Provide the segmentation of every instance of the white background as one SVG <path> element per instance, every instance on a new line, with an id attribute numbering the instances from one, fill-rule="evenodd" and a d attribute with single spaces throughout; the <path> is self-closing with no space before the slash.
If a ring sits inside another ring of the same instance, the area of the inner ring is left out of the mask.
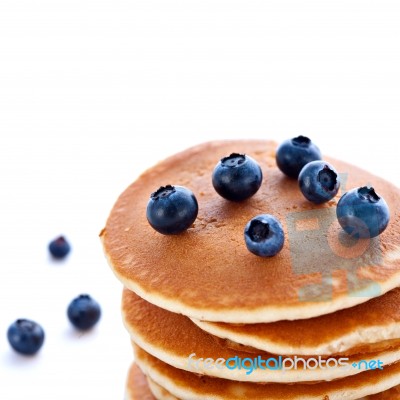
<path id="1" fill-rule="evenodd" d="M 132 358 L 128 337 L 122 327 L 119 310 L 121 288 L 104 261 L 98 235 L 117 196 L 139 173 L 160 159 L 192 144 L 218 138 L 272 138 L 278 141 L 300 134 L 311 136 L 323 152 L 359 165 L 400 185 L 398 138 L 400 131 L 400 4 L 396 1 L 306 1 L 164 0 L 156 1 L 50 0 L 46 1 L 0 0 L 0 400 L 122 399 L 126 370 Z M 38 357 L 25 359 L 11 352 L 5 336 L 9 324 L 21 316 L 38 320 L 46 330 L 46 342 Z M 83 292 L 89 293 L 102 304 L 103 318 L 93 332 L 83 335 L 75 334 L 64 315 L 70 299 Z M 47 242 L 62 232 L 72 242 L 73 250 L 65 262 L 53 263 L 47 255 Z"/>

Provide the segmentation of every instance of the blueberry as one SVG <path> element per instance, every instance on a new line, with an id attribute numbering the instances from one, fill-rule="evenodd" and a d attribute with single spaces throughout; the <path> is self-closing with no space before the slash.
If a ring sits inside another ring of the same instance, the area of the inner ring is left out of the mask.
<path id="1" fill-rule="evenodd" d="M 332 165 L 323 161 L 313 161 L 305 165 L 302 169 L 299 175 L 298 180 L 301 191 L 308 201 L 318 204 L 320 204 L 328 201 L 335 197 L 339 189 L 340 185 L 338 174 Z"/>
<path id="2" fill-rule="evenodd" d="M 309 138 L 302 136 L 297 136 L 299 137 L 284 141 L 278 148 L 276 152 L 276 161 L 279 168 L 286 175 L 293 178 L 297 178 L 301 170 L 307 163 L 321 159 L 321 153 L 319 149 Z"/>
<path id="3" fill-rule="evenodd" d="M 67 312 L 68 318 L 74 327 L 80 330 L 86 330 L 90 329 L 99 321 L 101 314 L 101 310 L 99 304 L 93 299 L 89 295 L 83 294 L 72 300 L 68 307 Z"/>
<path id="4" fill-rule="evenodd" d="M 70 245 L 64 236 L 60 236 L 50 242 L 48 247 L 50 252 L 53 257 L 57 259 L 61 259 L 65 257 L 70 251 L 71 249 Z"/>
<path id="5" fill-rule="evenodd" d="M 181 233 L 190 227 L 196 219 L 198 212 L 198 205 L 197 200 L 193 193 L 188 189 L 184 187 L 167 185 L 161 187 L 155 192 L 151 194 L 147 207 L 147 219 L 151 226 L 157 231 L 165 235 Z"/>
<path id="6" fill-rule="evenodd" d="M 282 226 L 278 220 L 274 216 L 267 214 L 262 214 L 255 217 L 247 223 L 244 232 L 245 243 L 249 251 L 261 257 L 270 257 L 275 255 L 282 249 L 284 242 L 284 234 Z"/>
<path id="7" fill-rule="evenodd" d="M 42 347 L 45 338 L 45 334 L 43 328 L 37 323 L 33 321 L 26 319 L 18 319 L 12 324 L 10 326 L 7 333 L 7 337 L 10 344 L 13 349 L 19 353 L 25 355 L 32 355 L 36 353 Z"/>
<path id="8" fill-rule="evenodd" d="M 219 195 L 230 201 L 242 201 L 252 196 L 257 192 L 261 185 L 263 176 L 262 171 L 259 165 L 254 159 L 247 155 L 235 153 L 232 153 L 230 156 L 222 158 L 216 166 L 213 172 L 212 179 L 213 186 Z"/>
<path id="9" fill-rule="evenodd" d="M 350 235 L 356 238 L 372 238 L 377 236 L 385 230 L 389 222 L 390 214 L 388 206 L 384 199 L 377 194 L 373 187 L 364 186 L 350 190 L 341 197 L 338 203 L 336 213 L 341 227 Z"/>

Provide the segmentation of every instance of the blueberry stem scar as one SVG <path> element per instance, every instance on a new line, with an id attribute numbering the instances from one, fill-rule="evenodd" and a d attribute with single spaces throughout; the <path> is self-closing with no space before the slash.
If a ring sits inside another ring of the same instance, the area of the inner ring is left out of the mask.
<path id="1" fill-rule="evenodd" d="M 253 220 L 251 223 L 249 231 L 249 235 L 251 239 L 255 242 L 260 242 L 264 240 L 268 237 L 270 231 L 269 224 L 258 220 Z"/>
<path id="2" fill-rule="evenodd" d="M 303 146 L 308 146 L 310 144 L 311 140 L 307 137 L 301 135 L 292 139 L 293 144 Z"/>
<path id="3" fill-rule="evenodd" d="M 240 165 L 244 163 L 246 159 L 244 154 L 235 153 L 231 153 L 230 155 L 221 159 L 221 164 L 228 167 L 234 167 Z"/>
<path id="4" fill-rule="evenodd" d="M 373 187 L 365 186 L 364 187 L 360 187 L 358 190 L 358 192 L 361 198 L 362 198 L 369 201 L 369 202 L 374 203 L 378 202 L 380 199 L 380 198 L 375 191 Z"/>
<path id="5" fill-rule="evenodd" d="M 169 184 L 165 186 L 162 186 L 156 191 L 151 194 L 151 198 L 154 200 L 157 200 L 162 197 L 168 197 L 171 193 L 175 192 L 175 187 Z"/>
<path id="6" fill-rule="evenodd" d="M 337 174 L 331 169 L 330 169 L 328 165 L 325 165 L 323 169 L 319 171 L 318 176 L 318 180 L 321 184 L 326 190 L 330 191 L 334 190 L 335 187 L 337 182 Z"/>

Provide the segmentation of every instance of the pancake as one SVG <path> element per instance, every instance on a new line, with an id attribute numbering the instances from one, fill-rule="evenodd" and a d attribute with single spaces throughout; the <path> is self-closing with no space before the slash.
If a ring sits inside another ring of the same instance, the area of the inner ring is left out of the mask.
<path id="1" fill-rule="evenodd" d="M 342 190 L 372 184 L 378 193 L 384 197 L 391 210 L 391 220 L 385 232 L 377 238 L 354 241 L 342 231 L 336 219 L 335 208 L 341 192 L 330 202 L 317 206 L 305 200 L 298 187 L 297 182 L 286 177 L 277 169 L 274 156 L 276 144 L 266 141 L 227 141 L 205 143 L 171 157 L 148 170 L 123 192 L 112 209 L 105 227 L 100 234 L 108 261 L 117 278 L 127 287 L 148 301 L 163 308 L 201 320 L 235 323 L 254 323 L 311 318 L 360 304 L 400 285 L 400 250 L 399 243 L 400 221 L 400 190 L 393 185 L 358 168 L 346 163 L 326 158 L 342 175 Z M 165 236 L 153 230 L 146 220 L 146 207 L 150 194 L 159 187 L 168 184 L 185 186 L 193 191 L 199 201 L 199 215 L 192 227 L 182 234 Z M 252 198 L 240 203 L 228 202 L 216 193 L 211 182 L 212 171 L 219 159 L 233 152 L 247 153 L 258 161 L 263 171 L 264 181 L 260 189 Z M 273 214 L 282 222 L 285 232 L 285 246 L 277 256 L 268 258 L 257 257 L 247 250 L 243 237 L 244 227 L 250 219 L 261 213 Z"/>
<path id="2" fill-rule="evenodd" d="M 135 347 L 136 361 L 142 370 L 148 377 L 173 395 L 183 400 L 222 400 L 227 399 L 231 400 L 246 399 L 271 400 L 354 400 L 387 390 L 400 384 L 400 362 L 378 371 L 370 371 L 335 381 L 316 384 L 258 384 L 247 382 L 237 382 L 216 378 L 201 376 L 175 368 L 157 359 L 138 347 Z"/>
<path id="3" fill-rule="evenodd" d="M 148 384 L 146 377 L 142 372 L 138 366 L 134 363 L 131 367 L 128 374 L 126 387 L 125 400 L 156 400 L 151 391 Z"/>
<path id="4" fill-rule="evenodd" d="M 215 336 L 229 340 L 228 346 L 249 350 L 246 346 L 276 354 L 291 355 L 332 355 L 343 354 L 347 355 L 382 350 L 391 344 L 398 345 L 400 337 L 400 288 L 396 288 L 382 296 L 373 299 L 360 305 L 330 314 L 305 320 L 287 321 L 259 324 L 232 324 L 201 321 L 193 319 L 194 323 L 202 329 Z M 237 347 L 235 343 L 243 346 Z"/>
<path id="5" fill-rule="evenodd" d="M 365 397 L 365 400 L 400 400 L 400 386 L 397 386 L 390 389 L 380 393 L 373 395 Z"/>
<path id="6" fill-rule="evenodd" d="M 134 362 L 129 370 L 126 388 L 125 400 L 179 400 L 174 396 L 169 393 L 163 388 L 147 378 L 140 369 Z"/>
<path id="7" fill-rule="evenodd" d="M 158 400 L 180 400 L 174 396 L 164 389 L 164 388 L 157 384 L 153 381 L 151 379 L 147 378 L 147 382 L 151 392 L 153 393 L 154 397 Z"/>
<path id="8" fill-rule="evenodd" d="M 137 366 L 136 364 L 133 364 L 129 371 L 126 394 L 125 400 L 180 400 L 171 394 L 162 387 L 149 378 L 147 378 Z M 397 386 L 378 394 L 365 397 L 359 400 L 400 400 L 400 386 Z"/>
<path id="9" fill-rule="evenodd" d="M 400 400 L 400 386 L 395 387 L 378 394 L 367 396 L 357 400 Z M 154 395 L 158 400 L 180 400 L 170 394 L 163 388 L 147 377 L 148 384 L 150 389 Z M 328 400 L 326 397 L 324 400 Z"/>
<path id="10" fill-rule="evenodd" d="M 123 290 L 122 311 L 124 323 L 133 341 L 147 352 L 174 367 L 197 373 L 236 381 L 259 382 L 279 382 L 283 383 L 325 381 L 341 378 L 363 372 L 365 368 L 364 360 L 368 363 L 372 360 L 380 360 L 384 366 L 400 360 L 400 351 L 399 347 L 375 353 L 361 354 L 332 360 L 325 364 L 332 366 L 332 368 L 316 368 L 316 362 L 311 360 L 310 364 L 314 369 L 304 369 L 304 361 L 299 361 L 297 369 L 284 369 L 278 368 L 279 358 L 266 352 L 260 352 L 256 355 L 222 346 L 210 335 L 199 328 L 187 317 L 164 310 L 147 302 L 127 289 Z M 228 360 L 237 356 L 240 360 L 248 360 L 245 367 L 230 369 L 224 363 L 218 368 L 215 360 L 222 358 Z M 270 369 L 256 368 L 252 370 L 248 369 L 249 362 L 260 355 L 264 361 L 275 358 L 269 361 Z M 204 359 L 213 359 L 207 367 L 201 360 L 197 362 L 200 358 Z M 357 367 L 351 367 L 353 363 L 357 363 Z M 290 360 L 285 365 L 290 366 Z M 342 366 L 345 362 L 347 366 Z"/>
<path id="11" fill-rule="evenodd" d="M 375 343 L 363 345 L 358 346 L 342 353 L 329 354 L 323 355 L 316 355 L 308 354 L 304 355 L 292 354 L 280 354 L 283 356 L 301 356 L 305 358 L 320 356 L 323 358 L 330 356 L 338 358 L 342 356 L 343 357 L 352 356 L 360 354 L 382 352 L 386 350 L 397 348 L 400 346 L 400 339 L 394 339 Z M 231 341 L 227 339 L 223 339 L 213 336 L 215 340 L 220 342 L 221 346 L 225 346 L 229 348 L 237 351 L 238 350 L 253 354 L 258 354 L 265 351 L 247 346 Z"/>

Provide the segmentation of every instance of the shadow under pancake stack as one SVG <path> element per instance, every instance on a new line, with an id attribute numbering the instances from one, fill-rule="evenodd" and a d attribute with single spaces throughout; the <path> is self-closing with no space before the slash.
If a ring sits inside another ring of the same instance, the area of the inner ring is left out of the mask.
<path id="1" fill-rule="evenodd" d="M 263 400 L 306 399 L 335 400 L 350 399 L 400 399 L 400 204 L 400 190 L 386 181 L 349 164 L 326 158 L 341 175 L 341 187 L 336 197 L 319 206 L 304 199 L 296 180 L 287 177 L 277 168 L 275 158 L 276 145 L 269 141 L 246 141 L 207 142 L 173 156 L 147 171 L 121 194 L 113 208 L 101 236 L 106 256 L 115 275 L 123 283 L 122 310 L 123 320 L 131 339 L 136 358 L 127 379 L 126 400 L 203 399 L 256 399 Z M 337 221 L 335 206 L 346 190 L 372 184 L 388 203 L 391 213 L 390 223 L 384 233 L 371 239 L 355 239 L 344 233 Z M 150 194 L 159 187 L 169 184 L 187 187 L 195 194 L 199 207 L 197 219 L 187 231 L 176 235 L 162 235 L 152 228 L 146 219 L 146 209 Z M 247 154 L 259 162 L 263 175 L 263 184 L 254 196 L 243 202 L 227 201 L 216 193 L 210 179 L 216 162 L 230 153 Z M 255 215 L 272 214 L 281 222 L 285 235 L 285 245 L 276 256 L 264 258 L 250 253 L 243 240 L 244 227 Z"/>

